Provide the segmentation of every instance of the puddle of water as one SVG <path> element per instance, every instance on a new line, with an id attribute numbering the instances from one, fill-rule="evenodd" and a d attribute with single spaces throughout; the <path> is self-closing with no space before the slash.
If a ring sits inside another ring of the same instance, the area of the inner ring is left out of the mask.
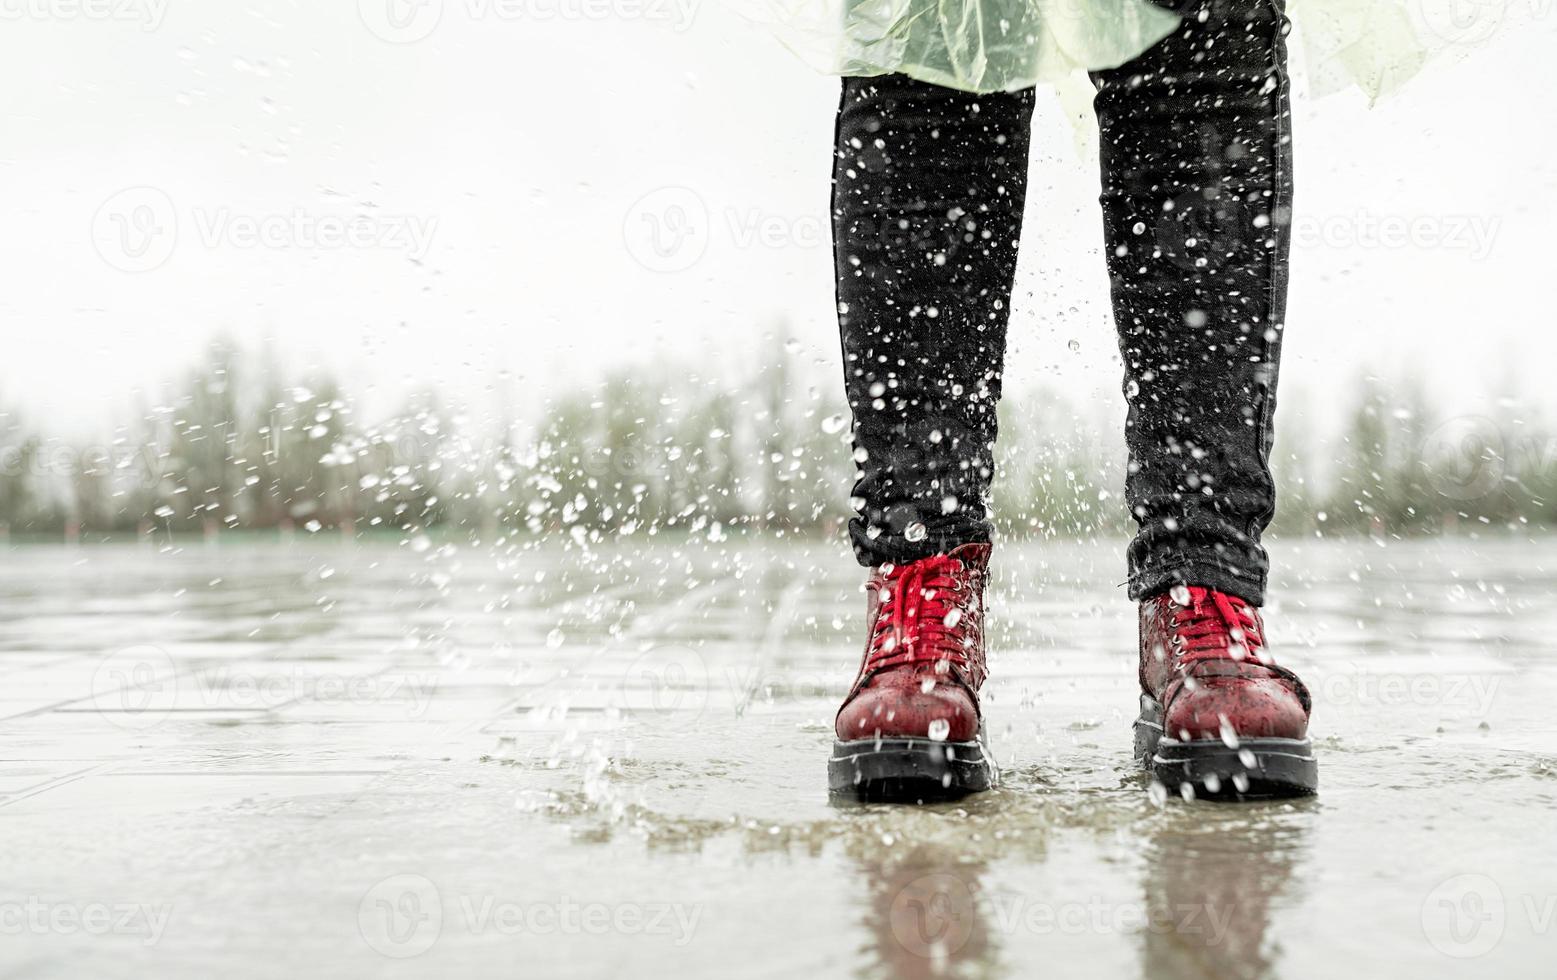
<path id="1" fill-rule="evenodd" d="M 1242 806 L 1152 801 L 1128 756 L 1135 694 L 1133 612 L 1117 587 L 1117 543 L 1005 546 L 998 555 L 986 714 L 1006 781 L 995 793 L 925 808 L 830 805 L 823 780 L 832 714 L 858 662 L 860 573 L 834 545 L 651 545 L 591 553 L 239 545 L 162 554 L 146 548 L 11 549 L 0 566 L 0 826 L 7 877 L 0 889 L 0 966 L 22 975 L 271 975 L 281 969 L 349 977 L 459 971 L 590 977 L 631 970 L 702 976 L 994 977 L 1034 973 L 1168 977 L 1439 976 L 1472 966 L 1499 976 L 1546 976 L 1557 929 L 1557 852 L 1546 846 L 1556 814 L 1557 541 L 1281 544 L 1269 626 L 1278 652 L 1313 688 L 1323 794 L 1315 800 Z"/>

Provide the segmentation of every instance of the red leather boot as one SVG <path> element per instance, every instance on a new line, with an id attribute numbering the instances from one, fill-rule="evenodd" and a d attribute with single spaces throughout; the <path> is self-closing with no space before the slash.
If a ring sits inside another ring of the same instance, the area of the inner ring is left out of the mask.
<path id="1" fill-rule="evenodd" d="M 832 793 L 879 801 L 919 801 L 951 798 L 990 788 L 999 778 L 984 742 L 977 693 L 986 675 L 983 621 L 983 592 L 990 550 L 989 544 L 968 544 L 949 553 L 898 566 L 882 566 L 868 580 L 870 629 L 860 671 L 835 720 L 836 741 L 828 769 Z"/>
<path id="2" fill-rule="evenodd" d="M 1317 767 L 1307 733 L 1312 698 L 1296 674 L 1278 665 L 1266 650 L 1264 627 L 1258 609 L 1233 596 L 1203 587 L 1180 586 L 1139 605 L 1141 714 L 1135 724 L 1135 753 L 1165 786 L 1186 796 L 1231 799 L 1308 795 L 1317 791 Z"/>

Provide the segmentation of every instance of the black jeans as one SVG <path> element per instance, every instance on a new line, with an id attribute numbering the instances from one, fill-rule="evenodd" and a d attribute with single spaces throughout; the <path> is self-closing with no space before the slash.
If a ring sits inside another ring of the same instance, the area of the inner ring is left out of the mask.
<path id="1" fill-rule="evenodd" d="M 1181 583 L 1209 586 L 1261 604 L 1269 562 L 1259 538 L 1274 513 L 1274 487 L 1268 463 L 1285 303 L 1292 177 L 1283 13 L 1275 0 L 1200 0 L 1189 3 L 1183 27 L 1127 65 L 1094 74 L 1102 166 L 1104 235 L 1115 322 L 1126 371 L 1128 474 L 1125 497 L 1139 529 L 1128 553 L 1130 597 L 1142 599 Z M 839 319 L 858 470 L 850 535 L 861 563 L 906 562 L 990 537 L 987 504 L 1009 308 L 1026 188 L 1032 91 L 976 95 L 893 76 L 845 79 L 837 124 L 833 209 Z"/>

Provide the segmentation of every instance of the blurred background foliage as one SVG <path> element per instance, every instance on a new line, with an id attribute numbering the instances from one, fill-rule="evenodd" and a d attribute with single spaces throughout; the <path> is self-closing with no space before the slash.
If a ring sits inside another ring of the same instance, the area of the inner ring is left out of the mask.
<path id="1" fill-rule="evenodd" d="M 566 536 L 580 543 L 618 535 L 705 534 L 717 538 L 750 527 L 781 535 L 839 533 L 853 475 L 840 380 L 775 339 L 745 372 L 668 362 L 611 375 L 526 417 L 467 418 L 431 392 L 414 397 L 390 418 L 371 423 L 356 416 L 349 394 L 331 376 L 284 378 L 278 367 L 221 340 L 175 385 L 168 405 L 134 404 L 109 442 L 89 446 L 61 442 L 0 399 L 0 533 L 18 537 L 81 538 L 236 530 L 407 534 L 435 528 Z M 1281 492 L 1275 533 L 1427 534 L 1466 529 L 1549 527 L 1557 522 L 1557 448 L 1549 427 L 1512 397 L 1497 397 L 1490 415 L 1436 418 L 1430 393 L 1409 380 L 1362 378 L 1344 389 L 1349 402 L 1339 432 L 1312 432 L 1303 407 L 1307 393 L 1286 389 L 1272 464 Z M 994 506 L 1001 533 L 1016 536 L 1124 536 L 1132 529 L 1123 504 L 1122 401 L 1083 409 L 1042 388 L 1007 394 L 1002 409 Z"/>

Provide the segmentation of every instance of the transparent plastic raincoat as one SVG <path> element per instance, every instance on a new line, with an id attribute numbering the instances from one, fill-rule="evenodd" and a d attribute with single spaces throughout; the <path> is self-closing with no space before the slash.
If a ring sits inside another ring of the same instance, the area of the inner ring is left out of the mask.
<path id="1" fill-rule="evenodd" d="M 809 64 L 826 73 L 860 76 L 899 72 L 925 81 L 973 92 L 1009 91 L 1064 79 L 1079 71 L 1114 67 L 1132 59 L 1175 29 L 1182 16 L 1194 16 L 1199 2 L 1168 0 L 736 0 L 737 8 L 765 24 Z M 1356 85 L 1373 101 L 1391 92 L 1419 71 L 1433 53 L 1474 42 L 1485 26 L 1437 11 L 1432 0 L 1290 0 L 1288 13 L 1298 25 L 1309 84 L 1318 95 Z M 1275 3 L 1279 0 L 1240 0 L 1251 3 Z"/>

